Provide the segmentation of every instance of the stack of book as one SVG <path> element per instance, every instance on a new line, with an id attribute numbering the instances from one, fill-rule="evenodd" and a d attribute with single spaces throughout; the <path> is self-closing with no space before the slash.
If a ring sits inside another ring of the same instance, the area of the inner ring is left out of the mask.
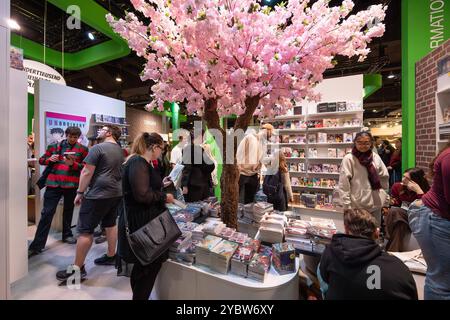
<path id="1" fill-rule="evenodd" d="M 227 274 L 230 267 L 230 261 L 232 257 L 239 245 L 233 242 L 225 240 L 220 241 L 211 251 L 210 258 L 210 268 L 213 270 L 223 274 Z"/>
<path id="2" fill-rule="evenodd" d="M 248 234 L 239 232 L 234 232 L 234 234 L 227 240 L 235 242 L 242 245 L 243 244 L 246 242 L 249 237 Z"/>
<path id="3" fill-rule="evenodd" d="M 180 231 L 184 232 L 185 231 L 193 232 L 197 227 L 198 229 L 199 224 L 194 222 L 181 222 L 177 224 L 179 225 L 178 226 L 180 230 Z"/>
<path id="4" fill-rule="evenodd" d="M 222 230 L 218 236 L 219 236 L 226 240 L 230 240 L 231 237 L 236 233 L 236 229 L 232 228 L 230 228 L 226 227 L 222 229 Z"/>
<path id="5" fill-rule="evenodd" d="M 198 225 L 193 231 L 192 229 L 192 239 L 198 241 L 199 241 L 203 240 L 204 236 L 205 235 L 203 231 L 204 225 L 200 224 L 202 225 Z"/>
<path id="6" fill-rule="evenodd" d="M 203 232 L 206 234 L 218 236 L 220 235 L 222 231 L 226 226 L 223 222 L 219 220 L 213 221 L 210 220 L 205 223 L 203 228 Z"/>
<path id="7" fill-rule="evenodd" d="M 182 232 L 182 234 L 172 245 L 169 249 L 169 258 L 176 260 L 177 260 L 176 255 L 183 250 L 187 249 L 192 243 L 192 232 L 188 232 L 184 231 L 186 232 Z"/>
<path id="8" fill-rule="evenodd" d="M 231 272 L 235 274 L 240 276 L 247 277 L 248 275 L 248 266 L 255 252 L 253 246 L 249 245 L 242 245 L 238 247 L 238 248 L 235 252 L 232 258 L 231 263 Z"/>
<path id="9" fill-rule="evenodd" d="M 279 274 L 285 274 L 295 272 L 295 249 L 293 245 L 288 243 L 276 243 L 278 244 L 273 244 L 272 249 L 272 261 L 275 268 Z"/>
<path id="10" fill-rule="evenodd" d="M 284 230 L 287 220 L 287 218 L 283 215 L 271 213 L 272 214 L 265 214 L 262 218 L 260 222 L 259 235 L 259 239 L 264 242 L 272 243 L 283 242 Z"/>
<path id="11" fill-rule="evenodd" d="M 211 263 L 211 250 L 218 244 L 222 241 L 222 238 L 210 235 L 207 235 L 196 247 L 196 264 L 204 265 L 209 267 Z"/>
<path id="12" fill-rule="evenodd" d="M 266 275 L 270 268 L 271 260 L 271 248 L 266 246 L 261 246 L 259 252 L 253 255 L 253 257 L 248 267 L 248 277 L 258 281 L 264 282 Z"/>
<path id="13" fill-rule="evenodd" d="M 312 218 L 311 219 L 310 226 L 308 229 L 308 233 L 314 236 L 316 236 L 324 238 L 331 239 L 333 235 L 337 232 L 336 226 L 333 220 L 328 219 Z"/>

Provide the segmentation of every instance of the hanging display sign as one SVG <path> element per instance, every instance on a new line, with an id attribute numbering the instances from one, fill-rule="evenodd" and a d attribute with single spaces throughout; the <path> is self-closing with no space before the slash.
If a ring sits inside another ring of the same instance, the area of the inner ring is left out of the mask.
<path id="1" fill-rule="evenodd" d="M 36 80 L 44 80 L 63 85 L 66 85 L 66 81 L 60 73 L 51 67 L 36 61 L 26 59 L 23 61 L 24 69 L 27 73 L 28 83 L 28 93 L 34 94 L 34 86 Z"/>

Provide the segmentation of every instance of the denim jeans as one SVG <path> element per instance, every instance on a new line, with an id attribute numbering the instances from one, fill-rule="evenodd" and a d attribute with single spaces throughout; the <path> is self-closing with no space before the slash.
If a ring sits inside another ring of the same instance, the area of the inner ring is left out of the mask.
<path id="1" fill-rule="evenodd" d="M 419 201 L 415 201 L 410 205 L 408 213 L 408 218 L 410 227 L 422 250 L 422 253 L 427 264 L 427 270 L 425 282 L 424 295 L 425 300 L 450 300 L 450 220 L 441 217 L 435 214 L 426 206 Z"/>
<path id="2" fill-rule="evenodd" d="M 44 249 L 50 229 L 53 217 L 55 213 L 61 197 L 64 197 L 63 220 L 63 225 L 62 236 L 63 240 L 73 236 L 71 228 L 74 206 L 74 200 L 76 196 L 76 188 L 62 189 L 64 188 L 51 188 L 47 187 L 44 194 L 43 205 L 43 209 L 41 213 L 41 216 L 34 239 L 29 248 L 38 251 Z"/>

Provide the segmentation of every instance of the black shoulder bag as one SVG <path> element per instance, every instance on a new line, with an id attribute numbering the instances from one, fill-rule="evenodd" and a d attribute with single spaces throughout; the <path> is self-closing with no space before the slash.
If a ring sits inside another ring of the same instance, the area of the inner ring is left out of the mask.
<path id="1" fill-rule="evenodd" d="M 54 164 L 55 163 L 49 163 L 44 170 L 42 174 L 38 180 L 37 179 L 36 185 L 42 190 L 46 185 L 46 181 L 53 168 Z M 61 155 L 61 143 L 58 143 L 57 146 L 57 150 L 59 155 Z"/>
<path id="2" fill-rule="evenodd" d="M 130 233 L 127 216 L 127 212 L 125 198 L 123 198 L 123 214 L 125 225 L 126 236 L 130 247 L 139 262 L 144 266 L 151 264 L 154 261 L 170 248 L 170 247 L 182 234 L 170 212 L 166 210 L 133 233 Z"/>

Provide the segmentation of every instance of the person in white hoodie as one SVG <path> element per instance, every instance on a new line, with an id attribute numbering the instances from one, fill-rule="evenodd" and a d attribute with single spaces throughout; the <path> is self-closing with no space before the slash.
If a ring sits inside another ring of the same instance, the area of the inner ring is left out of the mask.
<path id="1" fill-rule="evenodd" d="M 389 189 L 389 174 L 387 169 L 379 155 L 373 152 L 374 141 L 372 135 L 368 132 L 363 131 L 358 133 L 354 140 L 354 145 L 351 153 L 347 154 L 342 161 L 339 180 L 338 189 L 341 202 L 344 209 L 364 209 L 370 212 L 375 218 L 379 226 L 381 225 L 381 209 L 388 206 L 389 202 L 389 194 L 385 191 Z"/>
<path id="2" fill-rule="evenodd" d="M 272 135 L 274 128 L 271 124 L 267 123 L 262 125 L 258 133 L 257 134 L 249 133 L 244 137 L 237 148 L 236 159 L 240 175 L 239 182 L 239 186 L 240 202 L 245 204 L 254 202 L 254 198 L 260 186 L 259 177 L 263 160 L 265 156 L 265 148 L 267 143 Z"/>

